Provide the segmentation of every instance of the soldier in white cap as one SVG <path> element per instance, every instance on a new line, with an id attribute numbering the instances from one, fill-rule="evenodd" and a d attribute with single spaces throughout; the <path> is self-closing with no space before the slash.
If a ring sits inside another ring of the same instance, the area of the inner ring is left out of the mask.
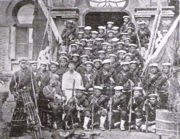
<path id="1" fill-rule="evenodd" d="M 110 21 L 108 21 L 107 24 L 106 31 L 107 33 L 112 30 L 112 28 L 114 24 L 114 22 Z"/>
<path id="2" fill-rule="evenodd" d="M 123 32 L 127 32 L 128 27 L 132 27 L 135 28 L 135 26 L 131 21 L 130 16 L 123 16 L 123 20 L 124 22 L 120 29 L 121 34 Z"/>
<path id="3" fill-rule="evenodd" d="M 127 96 L 123 90 L 123 86 L 116 86 L 114 87 L 115 93 L 112 98 L 112 110 L 113 114 L 112 119 L 112 127 L 115 128 L 120 128 L 121 131 L 124 131 L 125 129 L 125 124 L 127 120 L 127 107 L 128 103 L 127 100 Z"/>
<path id="4" fill-rule="evenodd" d="M 92 125 L 93 127 L 95 122 L 96 123 L 99 122 L 99 126 L 100 130 L 104 131 L 105 129 L 105 125 L 107 117 L 107 107 L 109 99 L 107 95 L 104 95 L 102 86 L 98 86 L 96 85 L 95 84 L 93 93 L 89 98 L 90 106 L 91 108 L 94 107 L 94 113 L 92 110 L 92 113 L 93 117 L 92 117 L 94 122 L 93 125 Z"/>
<path id="5" fill-rule="evenodd" d="M 84 37 L 87 39 L 91 39 L 91 33 L 92 27 L 90 26 L 86 26 L 84 29 L 84 33 L 85 33 Z"/>
<path id="6" fill-rule="evenodd" d="M 98 26 L 98 33 L 99 31 L 98 37 L 103 38 L 105 39 L 106 37 L 106 28 L 103 26 Z"/>

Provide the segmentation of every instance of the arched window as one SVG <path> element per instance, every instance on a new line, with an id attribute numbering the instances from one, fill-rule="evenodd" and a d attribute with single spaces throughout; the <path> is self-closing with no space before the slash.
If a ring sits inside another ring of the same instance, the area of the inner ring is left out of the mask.
<path id="1" fill-rule="evenodd" d="M 17 58 L 27 56 L 30 58 L 32 58 L 33 46 L 33 41 L 32 36 L 33 32 L 33 28 L 32 23 L 33 25 L 34 12 L 34 8 L 35 8 L 33 4 L 29 3 L 25 4 L 24 4 L 18 9 L 15 19 L 16 17 L 16 38 L 15 55 L 15 59 L 19 59 Z"/>

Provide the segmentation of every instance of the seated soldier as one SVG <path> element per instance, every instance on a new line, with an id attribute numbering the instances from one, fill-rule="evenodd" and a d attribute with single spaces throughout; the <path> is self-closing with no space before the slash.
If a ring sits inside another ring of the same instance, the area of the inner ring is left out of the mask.
<path id="1" fill-rule="evenodd" d="M 92 115 L 93 116 L 92 119 L 94 119 L 92 123 L 92 127 L 93 126 L 97 125 L 95 123 L 99 122 L 99 125 L 100 129 L 104 131 L 105 129 L 105 124 L 107 116 L 107 107 L 109 99 L 108 96 L 107 96 L 103 94 L 102 93 L 103 88 L 100 86 L 94 86 L 94 94 L 92 94 L 89 98 L 89 100 L 91 108 L 94 107 L 94 111 Z"/>
<path id="2" fill-rule="evenodd" d="M 52 120 L 53 128 L 57 129 L 57 122 L 62 122 L 60 117 L 62 117 L 62 112 L 63 108 L 62 107 L 66 99 L 64 94 L 63 93 L 60 89 L 59 85 L 58 81 L 59 82 L 56 78 L 52 78 L 50 81 L 49 85 L 45 86 L 43 90 L 43 93 L 46 100 L 48 106 L 47 107 L 50 112 L 51 110 L 51 112 L 47 114 L 50 114 L 52 116 Z"/>
<path id="3" fill-rule="evenodd" d="M 114 88 L 115 92 L 114 96 L 112 98 L 112 111 L 113 115 L 112 116 L 112 120 L 113 128 L 117 128 L 117 127 L 120 123 L 120 127 L 121 131 L 124 131 L 125 129 L 125 123 L 127 119 L 127 103 L 128 105 L 126 97 L 128 96 L 124 93 L 126 92 L 123 92 L 123 86 L 115 86 Z"/>
<path id="4" fill-rule="evenodd" d="M 145 101 L 144 108 L 143 110 L 145 114 L 142 126 L 141 127 L 142 131 L 145 131 L 147 128 L 147 131 L 151 132 L 155 132 L 156 124 L 155 126 L 156 120 L 155 122 L 156 116 L 156 108 L 157 110 L 160 106 L 159 107 L 158 96 L 157 94 L 150 94 L 149 96 L 148 94 L 148 99 Z"/>
<path id="5" fill-rule="evenodd" d="M 143 91 L 141 87 L 134 87 L 133 90 L 133 95 L 131 100 L 130 98 L 129 108 L 132 107 L 132 111 L 129 111 L 129 115 L 132 114 L 133 114 L 132 117 L 134 116 L 135 120 L 135 125 L 131 127 L 135 127 L 137 131 L 138 131 L 142 130 L 139 128 L 141 128 L 143 115 L 142 116 L 143 112 L 143 108 L 144 102 Z"/>
<path id="6" fill-rule="evenodd" d="M 66 128 L 75 128 L 73 127 L 78 126 L 82 127 L 82 125 L 84 130 L 88 130 L 88 126 L 90 119 L 90 115 L 89 102 L 86 97 L 86 95 L 84 95 L 85 88 L 81 87 L 81 88 L 76 89 L 76 95 L 75 95 L 69 99 L 69 101 L 67 103 L 66 107 L 66 111 L 65 122 Z"/>

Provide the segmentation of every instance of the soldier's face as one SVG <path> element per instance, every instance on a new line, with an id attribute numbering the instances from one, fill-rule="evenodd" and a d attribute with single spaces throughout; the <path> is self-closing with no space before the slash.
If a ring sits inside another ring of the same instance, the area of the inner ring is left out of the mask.
<path id="1" fill-rule="evenodd" d="M 107 46 L 107 52 L 111 52 L 112 51 L 112 47 L 111 46 Z"/>
<path id="2" fill-rule="evenodd" d="M 151 73 L 153 74 L 157 73 L 158 70 L 157 67 L 151 67 L 150 70 Z"/>
<path id="3" fill-rule="evenodd" d="M 26 69 L 28 67 L 28 63 L 24 61 L 19 63 L 21 64 L 20 65 L 21 69 Z"/>
<path id="4" fill-rule="evenodd" d="M 94 92 L 95 92 L 96 97 L 99 97 L 101 95 L 101 91 L 97 89 L 96 88 Z"/>
<path id="5" fill-rule="evenodd" d="M 133 93 L 135 98 L 139 97 L 141 94 L 142 93 L 138 90 L 135 90 Z"/>
<path id="6" fill-rule="evenodd" d="M 115 37 L 114 36 L 114 33 L 108 33 L 108 37 L 111 38 Z"/>
<path id="7" fill-rule="evenodd" d="M 77 56 L 73 56 L 72 60 L 75 62 L 79 61 L 78 60 L 78 57 Z"/>
<path id="8" fill-rule="evenodd" d="M 57 71 L 58 67 L 55 65 L 50 65 L 50 69 L 53 73 Z"/>
<path id="9" fill-rule="evenodd" d="M 163 70 L 162 68 L 163 73 L 168 74 L 170 71 L 170 67 L 168 66 L 163 66 Z"/>
<path id="10" fill-rule="evenodd" d="M 115 92 L 115 96 L 117 96 L 118 97 L 122 95 L 122 91 L 120 90 L 116 91 Z"/>
<path id="11" fill-rule="evenodd" d="M 47 66 L 43 64 L 41 64 L 40 69 L 43 71 L 45 71 Z"/>
<path id="12" fill-rule="evenodd" d="M 106 54 L 103 53 L 99 54 L 99 58 L 102 59 L 106 58 L 105 57 L 105 55 Z"/>
<path id="13" fill-rule="evenodd" d="M 103 65 L 104 69 L 109 70 L 110 68 L 110 64 L 108 63 Z"/>
<path id="14" fill-rule="evenodd" d="M 32 70 L 37 70 L 37 64 L 32 64 L 31 66 Z"/>
<path id="15" fill-rule="evenodd" d="M 99 33 L 102 34 L 104 33 L 104 30 L 103 29 L 99 29 Z"/>
<path id="16" fill-rule="evenodd" d="M 116 61 L 115 57 L 110 57 L 111 62 L 114 63 Z"/>
<path id="17" fill-rule="evenodd" d="M 86 70 L 88 71 L 92 71 L 92 67 L 93 69 L 92 65 L 88 64 L 86 66 Z"/>
<path id="18" fill-rule="evenodd" d="M 85 30 L 85 31 L 86 34 L 90 34 L 92 32 L 89 30 Z"/>
<path id="19" fill-rule="evenodd" d="M 119 59 L 123 59 L 124 55 L 124 53 L 119 53 L 118 57 L 119 55 Z"/>
<path id="20" fill-rule="evenodd" d="M 107 48 L 106 44 L 105 46 L 104 44 L 102 47 L 103 50 L 106 50 Z"/>
<path id="21" fill-rule="evenodd" d="M 92 47 L 93 45 L 93 43 L 92 42 L 88 42 L 87 45 L 88 47 Z"/>
<path id="22" fill-rule="evenodd" d="M 83 38 L 83 34 L 78 34 L 78 39 L 82 39 Z"/>
<path id="23" fill-rule="evenodd" d="M 101 66 L 100 62 L 95 62 L 94 65 L 96 68 L 102 67 Z"/>
<path id="24" fill-rule="evenodd" d="M 85 57 L 83 57 L 81 61 L 83 62 L 81 63 L 85 63 L 88 59 Z"/>
<path id="25" fill-rule="evenodd" d="M 130 67 L 133 71 L 134 70 L 137 68 L 137 65 L 135 64 L 131 64 Z"/>
<path id="26" fill-rule="evenodd" d="M 127 62 L 130 62 L 132 60 L 130 56 L 126 56 L 124 60 Z"/>
<path id="27" fill-rule="evenodd" d="M 113 24 L 107 24 L 107 28 L 111 29 L 113 26 Z"/>
<path id="28" fill-rule="evenodd" d="M 86 45 L 86 41 L 81 41 L 82 45 L 85 46 Z"/>
<path id="29" fill-rule="evenodd" d="M 78 49 L 74 46 L 72 46 L 71 49 L 72 52 L 74 52 Z"/>
<path id="30" fill-rule="evenodd" d="M 124 23 L 128 23 L 129 21 L 129 19 L 128 18 L 124 18 L 123 22 L 124 20 Z"/>
<path id="31" fill-rule="evenodd" d="M 81 90 L 76 90 L 76 97 L 79 98 L 83 95 L 82 94 Z"/>
<path id="32" fill-rule="evenodd" d="M 61 59 L 60 64 L 62 66 L 66 66 L 67 65 L 67 61 L 65 59 Z"/>
<path id="33" fill-rule="evenodd" d="M 50 81 L 50 85 L 53 87 L 55 87 L 57 85 L 57 81 L 55 79 L 51 79 Z"/>
<path id="34" fill-rule="evenodd" d="M 122 67 L 124 71 L 128 71 L 129 69 L 129 65 L 123 65 Z"/>
<path id="35" fill-rule="evenodd" d="M 93 33 L 92 35 L 93 36 L 91 37 L 95 39 L 97 36 L 98 35 Z"/>
<path id="36" fill-rule="evenodd" d="M 149 102 L 153 105 L 156 104 L 157 101 L 156 98 L 150 98 Z"/>
<path id="37" fill-rule="evenodd" d="M 120 50 L 123 48 L 123 45 L 119 44 L 118 46 L 117 44 L 117 49 Z"/>
<path id="38" fill-rule="evenodd" d="M 131 34 L 132 32 L 131 28 L 130 30 L 129 28 L 127 31 L 128 34 Z"/>
<path id="39" fill-rule="evenodd" d="M 68 66 L 70 71 L 72 71 L 76 68 L 75 67 L 74 63 L 69 63 L 69 65 Z"/>

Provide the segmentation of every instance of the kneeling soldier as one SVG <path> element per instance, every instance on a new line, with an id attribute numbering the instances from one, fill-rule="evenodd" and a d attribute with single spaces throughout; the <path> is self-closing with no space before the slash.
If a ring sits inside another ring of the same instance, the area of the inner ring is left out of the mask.
<path id="1" fill-rule="evenodd" d="M 127 105 L 128 105 L 126 97 L 128 96 L 124 93 L 126 92 L 123 92 L 123 86 L 116 86 L 115 88 L 114 86 L 115 94 L 112 98 L 112 107 L 113 117 L 112 115 L 113 123 L 113 127 L 116 128 L 118 124 L 119 125 L 120 123 L 120 128 L 123 132 L 125 129 L 125 123 L 127 119 Z"/>

